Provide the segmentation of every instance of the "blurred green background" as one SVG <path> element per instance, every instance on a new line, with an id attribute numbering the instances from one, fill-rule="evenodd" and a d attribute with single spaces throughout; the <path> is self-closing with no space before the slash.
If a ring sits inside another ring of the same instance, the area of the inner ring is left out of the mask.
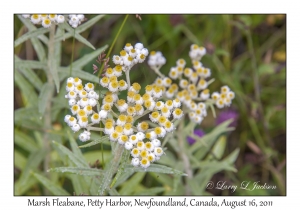
<path id="1" fill-rule="evenodd" d="M 213 189 L 210 193 L 217 195 L 286 195 L 286 18 L 285 14 L 233 15 L 169 15 L 141 15 L 142 20 L 137 19 L 135 15 L 130 15 L 114 47 L 111 55 L 118 54 L 126 43 L 142 42 L 149 50 L 161 51 L 168 61 L 161 71 L 166 75 L 178 58 L 184 58 L 190 66 L 188 54 L 190 45 L 194 43 L 206 47 L 207 53 L 202 60 L 203 65 L 212 70 L 212 77 L 216 81 L 210 85 L 210 91 L 218 91 L 222 85 L 227 85 L 237 94 L 231 107 L 224 109 L 235 112 L 237 116 L 236 129 L 227 135 L 227 147 L 225 152 L 229 153 L 236 148 L 240 148 L 240 153 L 236 162 L 237 173 L 222 172 L 215 174 L 211 181 L 222 180 L 232 184 L 238 184 L 244 181 L 258 182 L 277 186 L 276 190 L 258 190 L 252 191 L 238 190 L 234 193 Z M 81 34 L 98 49 L 106 44 L 110 46 L 125 16 L 126 15 L 107 15 L 88 30 Z M 132 71 L 131 81 L 139 81 L 142 86 L 153 82 L 156 76 L 145 63 Z M 15 48 L 15 54 L 23 59 L 32 60 L 38 58 L 29 40 Z M 22 168 L 21 162 L 28 155 L 26 150 L 15 143 L 15 167 L 15 182 L 19 179 Z M 69 66 L 72 53 L 72 39 L 67 39 L 62 44 L 62 66 Z M 19 87 L 15 85 L 14 90 L 14 110 L 24 107 L 27 100 L 23 98 Z M 59 132 L 66 127 L 62 117 L 69 111 L 65 110 L 56 114 L 52 129 Z M 74 48 L 74 61 L 93 50 L 76 41 Z M 209 111 L 208 116 L 199 127 L 207 132 L 215 126 L 216 120 Z M 15 15 L 14 28 L 15 39 L 26 33 L 26 29 Z M 37 184 L 23 192 L 23 194 L 43 194 Z M 33 136 L 30 128 L 15 125 L 15 131 L 21 131 Z M 85 71 L 93 73 L 92 61 L 84 67 Z M 36 70 L 37 75 L 45 82 L 46 78 L 43 72 Z M 60 182 L 68 187 L 68 180 Z M 89 19 L 96 15 L 85 15 Z M 144 177 L 143 182 L 148 182 Z"/>

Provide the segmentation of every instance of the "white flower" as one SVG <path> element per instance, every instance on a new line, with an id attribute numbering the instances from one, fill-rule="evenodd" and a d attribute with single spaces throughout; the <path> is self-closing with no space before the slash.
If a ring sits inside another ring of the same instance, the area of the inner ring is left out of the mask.
<path id="1" fill-rule="evenodd" d="M 65 17 L 62 15 L 58 15 L 56 18 L 56 22 L 59 23 L 63 23 L 65 21 Z"/>
<path id="2" fill-rule="evenodd" d="M 71 98 L 68 102 L 69 106 L 72 106 L 76 104 L 76 100 L 72 98 L 72 100 Z"/>
<path id="3" fill-rule="evenodd" d="M 131 160 L 131 164 L 136 167 L 139 166 L 140 163 L 139 158 L 134 158 Z"/>
<path id="4" fill-rule="evenodd" d="M 179 99 L 177 97 L 174 101 L 173 99 L 173 104 L 174 108 L 179 108 L 181 105 L 181 103 Z"/>
<path id="5" fill-rule="evenodd" d="M 89 105 L 89 99 L 87 98 L 81 98 L 79 102 L 79 104 L 81 107 L 85 107 L 85 106 Z"/>
<path id="6" fill-rule="evenodd" d="M 143 132 L 139 132 L 135 134 L 137 135 L 136 136 L 139 141 L 143 141 L 141 140 L 145 139 L 145 134 Z"/>
<path id="7" fill-rule="evenodd" d="M 136 49 L 142 50 L 144 47 L 142 43 L 136 43 L 135 46 Z"/>
<path id="8" fill-rule="evenodd" d="M 133 144 L 129 142 L 126 142 L 124 146 L 126 148 L 124 149 L 131 150 L 133 148 Z"/>
<path id="9" fill-rule="evenodd" d="M 121 63 L 122 59 L 120 56 L 116 55 L 114 55 L 112 61 L 113 59 L 113 61 L 115 65 L 119 65 Z"/>
<path id="10" fill-rule="evenodd" d="M 99 99 L 99 96 L 95 91 L 91 90 L 88 94 L 88 98 L 91 98 L 89 99 L 93 98 L 97 100 Z"/>
<path id="11" fill-rule="evenodd" d="M 129 142 L 133 145 L 135 145 L 139 140 L 137 136 L 138 135 L 131 135 L 129 138 Z"/>
<path id="12" fill-rule="evenodd" d="M 71 82 L 67 83 L 66 90 L 67 92 L 72 91 L 76 90 L 75 89 L 75 85 L 74 87 L 73 83 L 69 83 Z"/>
<path id="13" fill-rule="evenodd" d="M 181 67 L 184 68 L 186 64 L 186 61 L 183 59 L 179 59 L 176 61 L 176 65 Z"/>
<path id="14" fill-rule="evenodd" d="M 145 149 L 150 152 L 154 150 L 155 147 L 154 147 L 153 143 L 149 141 L 150 142 L 146 142 L 145 145 Z"/>
<path id="15" fill-rule="evenodd" d="M 99 114 L 95 113 L 94 113 L 91 118 L 92 123 L 99 123 L 101 118 L 100 118 Z"/>
<path id="16" fill-rule="evenodd" d="M 153 139 L 152 142 L 153 146 L 156 147 L 160 147 L 161 145 L 161 141 L 157 139 Z"/>
<path id="17" fill-rule="evenodd" d="M 84 19 L 84 15 L 82 14 L 78 14 L 77 17 L 79 20 L 79 21 L 83 21 Z"/>
<path id="18" fill-rule="evenodd" d="M 31 16 L 28 14 L 22 14 L 22 17 L 25 18 L 29 18 Z"/>
<path id="19" fill-rule="evenodd" d="M 148 159 L 146 158 L 142 158 L 142 160 L 140 162 L 141 167 L 145 168 L 145 169 L 149 167 L 150 165 L 150 163 Z"/>
<path id="20" fill-rule="evenodd" d="M 163 155 L 163 149 L 160 147 L 155 147 L 154 152 L 155 155 L 159 157 L 162 155 Z"/>
<path id="21" fill-rule="evenodd" d="M 143 141 L 139 141 L 138 143 L 137 141 L 136 148 L 141 151 L 144 150 L 145 146 L 144 142 Z"/>
<path id="22" fill-rule="evenodd" d="M 45 28 L 49 28 L 51 25 L 51 20 L 47 18 L 45 19 L 43 19 L 42 22 L 42 26 Z"/>
<path id="23" fill-rule="evenodd" d="M 120 136 L 121 135 L 117 132 L 112 132 L 109 136 L 110 140 L 115 142 L 116 141 L 117 141 Z"/>
<path id="24" fill-rule="evenodd" d="M 141 54 L 145 54 L 143 55 L 148 56 L 149 52 L 147 48 L 143 48 L 142 50 L 141 48 Z"/>
<path id="25" fill-rule="evenodd" d="M 87 97 L 87 92 L 83 90 L 79 92 L 79 96 L 80 98 L 84 98 Z"/>
<path id="26" fill-rule="evenodd" d="M 32 14 L 34 15 L 31 15 L 31 21 L 33 24 L 37 24 L 42 20 L 40 15 L 36 14 Z"/>
<path id="27" fill-rule="evenodd" d="M 97 102 L 94 98 L 90 98 L 89 100 L 88 98 L 88 104 L 92 106 L 93 108 L 97 103 Z"/>
<path id="28" fill-rule="evenodd" d="M 173 111 L 172 115 L 173 113 L 173 118 L 176 119 L 180 119 L 183 115 L 183 113 L 181 109 L 177 108 Z"/>
<path id="29" fill-rule="evenodd" d="M 100 85 L 104 87 L 107 87 L 110 81 L 108 78 L 109 77 L 102 77 L 104 78 L 100 79 Z"/>
<path id="30" fill-rule="evenodd" d="M 78 124 L 74 124 L 71 128 L 74 132 L 76 132 L 80 130 L 80 126 Z"/>
<path id="31" fill-rule="evenodd" d="M 84 116 L 85 117 L 81 117 L 78 122 L 78 124 L 81 126 L 79 127 L 85 128 L 87 126 L 88 122 L 88 118 Z"/>
<path id="32" fill-rule="evenodd" d="M 77 122 L 77 119 L 73 117 L 70 117 L 68 121 L 69 122 L 67 122 L 70 127 L 74 126 Z"/>
<path id="33" fill-rule="evenodd" d="M 220 98 L 220 94 L 218 92 L 214 92 L 211 96 L 211 98 L 215 101 L 216 101 Z"/>
<path id="34" fill-rule="evenodd" d="M 107 118 L 107 116 L 108 112 L 104 110 L 101 110 L 99 113 L 100 118 L 103 119 Z"/>
<path id="35" fill-rule="evenodd" d="M 134 148 L 133 150 L 132 148 L 131 155 L 131 156 L 137 159 L 138 159 L 138 158 L 140 154 L 140 150 L 138 148 Z"/>
<path id="36" fill-rule="evenodd" d="M 86 140 L 90 140 L 89 139 L 88 135 L 84 132 L 79 135 L 79 140 L 83 142 L 88 141 Z"/>
<path id="37" fill-rule="evenodd" d="M 66 115 L 64 118 L 64 120 L 67 124 L 69 121 L 69 117 L 70 119 L 71 115 Z"/>

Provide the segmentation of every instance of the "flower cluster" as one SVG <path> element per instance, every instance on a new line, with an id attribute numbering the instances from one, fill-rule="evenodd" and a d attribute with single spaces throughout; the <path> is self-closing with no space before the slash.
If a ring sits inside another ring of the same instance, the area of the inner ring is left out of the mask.
<path id="1" fill-rule="evenodd" d="M 164 154 L 160 139 L 164 138 L 167 133 L 175 130 L 174 121 L 181 118 L 184 114 L 180 108 L 181 104 L 179 99 L 163 101 L 162 96 L 165 90 L 163 85 L 154 84 L 145 86 L 145 93 L 141 96 L 140 91 L 142 87 L 139 83 L 130 84 L 129 72 L 135 64 L 143 62 L 148 54 L 148 50 L 141 43 L 137 43 L 134 47 L 128 43 L 120 53 L 120 55 L 113 55 L 113 61 L 116 66 L 112 68 L 108 68 L 103 76 L 100 80 L 100 85 L 108 90 L 102 99 L 100 109 L 96 112 L 92 109 L 96 104 L 99 97 L 94 91 L 94 87 L 88 83 L 83 87 L 77 78 L 69 78 L 67 85 L 68 94 L 66 96 L 69 100 L 72 114 L 77 116 L 77 120 L 69 115 L 64 118 L 66 122 L 75 132 L 82 128 L 86 130 L 79 135 L 79 140 L 84 141 L 89 140 L 90 130 L 98 130 L 102 131 L 109 137 L 110 141 L 123 145 L 126 149 L 130 151 L 132 157 L 131 164 L 145 168 L 149 167 L 150 163 L 159 160 L 162 154 Z M 127 91 L 127 96 L 123 99 L 118 97 L 121 91 Z M 100 122 L 104 123 L 104 128 L 98 128 L 91 126 Z M 147 120 L 140 121 L 141 117 L 148 115 L 151 123 Z M 124 71 L 126 75 L 126 80 L 119 79 Z M 89 115 L 91 115 L 91 122 L 89 125 Z M 164 81 L 168 83 L 171 81 Z"/>
<path id="2" fill-rule="evenodd" d="M 27 14 L 23 14 L 22 17 L 25 18 L 30 18 L 31 22 L 34 24 L 41 24 L 44 28 L 48 28 L 53 24 L 57 24 L 64 23 L 65 19 L 65 16 L 63 15 L 51 14 L 31 14 L 33 15 Z M 82 23 L 81 22 L 84 20 L 84 15 L 80 14 L 81 15 L 77 15 L 73 14 L 74 15 L 69 15 L 69 24 L 74 28 L 75 28 Z"/>
<path id="3" fill-rule="evenodd" d="M 94 90 L 94 86 L 92 83 L 88 83 L 83 86 L 82 84 L 82 80 L 78 78 L 74 78 L 70 77 L 67 81 L 66 89 L 67 93 L 64 97 L 68 99 L 71 113 L 75 116 L 67 115 L 65 116 L 64 120 L 71 128 L 75 132 L 79 131 L 82 128 L 88 128 L 89 117 L 92 123 L 100 123 L 100 113 L 95 112 L 93 109 L 97 104 L 98 98 L 99 100 L 99 96 Z M 82 141 L 86 141 L 90 139 L 90 131 L 86 131 L 79 135 L 79 139 Z"/>
<path id="4" fill-rule="evenodd" d="M 206 102 L 215 104 L 218 108 L 222 108 L 225 106 L 230 106 L 231 102 L 235 95 L 226 85 L 221 88 L 221 93 L 215 92 L 210 96 L 210 91 L 208 88 L 209 84 L 214 80 L 206 81 L 211 75 L 211 70 L 203 66 L 203 65 L 200 61 L 202 57 L 206 54 L 206 49 L 195 44 L 192 44 L 190 50 L 189 55 L 192 61 L 193 68 L 186 67 L 186 61 L 183 59 L 178 59 L 175 66 L 170 69 L 168 77 L 162 74 L 159 70 L 160 67 L 157 62 L 154 62 L 154 59 L 149 59 L 148 63 L 153 70 L 158 74 L 158 76 L 154 83 L 156 85 L 162 85 L 163 92 L 163 96 L 170 99 L 174 99 L 179 101 L 184 104 L 188 111 L 190 119 L 196 123 L 200 124 L 205 116 L 207 115 L 206 108 Z M 158 57 L 162 57 L 161 53 L 152 52 L 149 54 Z"/>

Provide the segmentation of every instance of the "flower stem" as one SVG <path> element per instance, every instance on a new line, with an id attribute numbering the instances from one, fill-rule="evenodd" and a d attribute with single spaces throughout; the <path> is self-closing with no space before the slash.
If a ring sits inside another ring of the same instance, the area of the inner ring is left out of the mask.
<path id="1" fill-rule="evenodd" d="M 191 195 L 191 190 L 188 184 L 188 180 L 193 178 L 193 173 L 191 168 L 189 159 L 185 152 L 184 142 L 186 138 L 183 131 L 184 127 L 184 122 L 185 121 L 181 120 L 177 131 L 179 151 L 179 156 L 182 160 L 184 165 L 184 169 L 186 173 L 189 176 L 185 177 L 185 195 Z"/>

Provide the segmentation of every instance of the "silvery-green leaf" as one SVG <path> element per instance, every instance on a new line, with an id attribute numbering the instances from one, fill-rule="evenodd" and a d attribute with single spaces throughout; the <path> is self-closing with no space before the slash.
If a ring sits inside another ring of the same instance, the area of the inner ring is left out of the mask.
<path id="1" fill-rule="evenodd" d="M 91 52 L 91 53 L 85 55 L 72 63 L 72 67 L 76 68 L 77 69 L 81 69 L 87 64 L 98 56 L 104 51 L 107 49 L 108 45 L 106 45 L 96 50 Z"/>
<path id="2" fill-rule="evenodd" d="M 53 95 L 53 90 L 54 86 L 52 85 L 53 84 L 45 83 L 42 88 L 39 96 L 38 103 L 38 110 L 42 117 L 44 115 L 46 108 L 46 107 L 50 102 L 51 104 L 52 93 Z"/>
<path id="3" fill-rule="evenodd" d="M 60 186 L 55 183 L 54 183 L 50 180 L 41 175 L 36 173 L 32 173 L 32 174 L 36 179 L 54 195 L 59 196 L 68 195 L 66 196 L 71 195 L 66 191 Z"/>
<path id="4" fill-rule="evenodd" d="M 134 191 L 137 185 L 139 185 L 139 184 L 143 179 L 146 174 L 147 173 L 137 173 L 135 174 L 128 180 L 123 184 L 119 191 L 120 195 L 131 195 Z"/>
<path id="5" fill-rule="evenodd" d="M 141 191 L 137 192 L 132 195 L 136 196 L 154 196 L 160 193 L 163 193 L 166 189 L 163 187 L 154 187 Z"/>
<path id="6" fill-rule="evenodd" d="M 90 73 L 77 69 L 72 68 L 72 72 L 70 72 L 70 68 L 62 67 L 64 68 L 59 68 L 59 76 L 61 80 L 63 80 L 68 77 L 79 77 L 81 79 L 86 80 L 93 83 L 99 83 L 99 78 L 96 76 Z"/>
<path id="7" fill-rule="evenodd" d="M 36 92 L 35 93 L 33 86 L 18 72 L 20 71 L 15 71 L 15 82 L 20 89 L 20 90 L 22 93 L 23 98 L 25 101 L 23 102 L 29 106 L 32 106 L 37 104 L 38 98 Z"/>
<path id="8" fill-rule="evenodd" d="M 37 29 L 37 27 L 33 25 L 31 21 L 29 19 L 25 18 L 22 17 L 22 15 L 18 15 L 19 18 L 22 22 L 29 30 L 30 31 L 38 30 Z M 42 42 L 43 40 L 43 43 L 47 45 L 48 43 L 48 38 L 44 35 L 38 35 L 38 37 Z"/>
<path id="9" fill-rule="evenodd" d="M 19 70 L 26 78 L 35 88 L 38 91 L 40 91 L 43 85 L 43 82 L 41 80 L 33 70 L 29 68 L 20 68 Z"/>
<path id="10" fill-rule="evenodd" d="M 125 170 L 137 172 L 154 172 L 159 173 L 174 174 L 183 176 L 187 176 L 188 175 L 182 172 L 166 166 L 162 165 L 155 164 L 151 164 L 148 168 L 145 169 L 140 167 L 135 167 L 132 165 L 129 164 L 125 166 Z"/>
<path id="11" fill-rule="evenodd" d="M 88 28 L 95 24 L 98 21 L 103 17 L 105 16 L 103 15 L 99 15 L 95 17 L 88 21 L 83 24 L 82 24 L 76 28 L 76 33 L 80 33 L 84 31 Z M 67 39 L 73 36 L 74 34 L 75 33 L 71 31 L 71 32 L 61 35 L 57 35 L 55 38 L 55 42 L 59 42 L 63 40 Z M 58 25 L 61 26 L 61 25 L 62 24 Z M 65 28 L 65 26 L 62 27 Z"/>
<path id="12" fill-rule="evenodd" d="M 71 152 L 69 149 L 62 145 L 58 143 L 53 141 L 54 142 L 52 142 L 55 147 L 60 150 L 63 154 L 67 156 L 69 160 L 74 163 L 77 167 L 88 167 L 88 164 L 79 156 Z"/>
<path id="13" fill-rule="evenodd" d="M 79 148 L 84 148 L 93 146 L 101 143 L 108 140 L 110 138 L 107 136 L 103 136 L 102 138 L 95 140 L 92 141 L 86 144 L 79 146 Z"/>
<path id="14" fill-rule="evenodd" d="M 14 132 L 14 143 L 19 146 L 23 149 L 29 152 L 33 152 L 39 149 L 35 141 L 30 137 L 24 133 L 20 131 L 15 129 Z"/>
<path id="15" fill-rule="evenodd" d="M 103 174 L 103 170 L 98 169 L 94 168 L 90 168 L 72 167 L 59 167 L 55 168 L 52 168 L 47 171 L 50 172 L 55 172 L 66 173 L 70 173 L 79 175 L 84 176 L 102 176 Z"/>

